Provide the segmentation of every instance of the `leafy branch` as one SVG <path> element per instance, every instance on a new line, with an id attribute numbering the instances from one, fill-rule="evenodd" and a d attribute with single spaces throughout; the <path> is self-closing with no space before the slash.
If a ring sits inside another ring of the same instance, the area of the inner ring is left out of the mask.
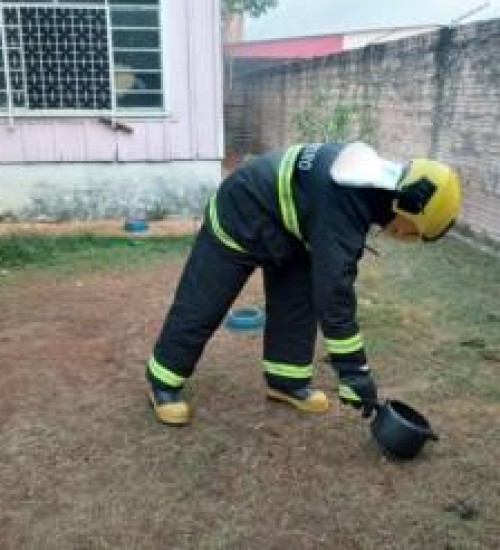
<path id="1" fill-rule="evenodd" d="M 270 9 L 275 8 L 278 4 L 278 0 L 222 0 L 221 5 L 223 18 L 233 14 L 242 14 L 246 13 L 253 17 L 258 17 L 266 13 Z"/>
<path id="2" fill-rule="evenodd" d="M 351 104 L 338 104 L 332 108 L 329 104 L 329 99 L 326 93 L 320 91 L 312 102 L 312 107 L 304 109 L 294 115 L 292 121 L 302 141 L 310 142 L 345 141 L 354 137 L 368 141 L 372 139 L 373 130 L 367 108 L 361 105 Z"/>

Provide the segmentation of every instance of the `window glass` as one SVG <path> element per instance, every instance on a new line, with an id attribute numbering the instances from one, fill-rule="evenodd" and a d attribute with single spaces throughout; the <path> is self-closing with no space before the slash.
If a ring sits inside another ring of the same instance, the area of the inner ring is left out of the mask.
<path id="1" fill-rule="evenodd" d="M 139 9 L 129 10 L 115 8 L 111 10 L 111 20 L 113 28 L 128 27 L 144 27 L 157 28 L 159 27 L 158 12 L 157 10 L 137 10 Z"/>
<path id="2" fill-rule="evenodd" d="M 130 107 L 142 108 L 145 109 L 158 108 L 162 106 L 162 95 L 159 93 L 144 93 L 130 92 L 128 93 L 119 93 L 117 97 L 117 107 L 121 108 Z"/>
<path id="3" fill-rule="evenodd" d="M 160 52 L 142 51 L 116 51 L 114 55 L 114 61 L 116 66 L 120 65 L 121 66 L 127 67 L 128 70 L 132 69 L 137 70 L 159 70 L 161 66 Z"/>
<path id="4" fill-rule="evenodd" d="M 154 6 L 158 6 L 160 0 L 109 0 L 109 4 L 112 5 L 136 5 L 138 4 L 143 5 Z"/>
<path id="5" fill-rule="evenodd" d="M 116 49 L 122 48 L 141 49 L 158 49 L 160 45 L 159 31 L 153 30 L 142 30 L 128 29 L 126 30 L 113 30 L 113 47 Z"/>
<path id="6" fill-rule="evenodd" d="M 115 86 L 118 91 L 131 90 L 142 90 L 161 91 L 162 87 L 162 76 L 160 72 L 150 73 L 139 72 L 115 71 Z"/>

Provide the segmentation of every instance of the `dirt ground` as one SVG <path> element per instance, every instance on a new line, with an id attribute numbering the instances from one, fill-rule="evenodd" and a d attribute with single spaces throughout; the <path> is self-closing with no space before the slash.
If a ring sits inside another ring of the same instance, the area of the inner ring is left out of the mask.
<path id="1" fill-rule="evenodd" d="M 327 414 L 304 417 L 284 406 L 265 401 L 260 370 L 261 334 L 233 334 L 221 328 L 210 343 L 187 392 L 196 410 L 193 425 L 179 429 L 166 428 L 154 421 L 145 397 L 144 366 L 184 262 L 180 259 L 136 271 L 57 275 L 46 272 L 28 274 L 2 292 L 0 324 L 0 550 L 189 549 L 331 549 L 336 550 L 367 549 L 492 550 L 500 547 L 498 496 L 498 446 L 486 435 L 498 426 L 500 406 L 456 399 L 440 410 L 438 404 L 425 404 L 446 432 L 438 445 L 429 444 L 418 459 L 409 463 L 392 463 L 384 458 L 371 440 L 368 425 L 356 413 L 335 404 Z M 259 275 L 251 281 L 237 303 L 263 305 Z M 333 394 L 334 379 L 318 354 L 317 383 Z M 414 389 L 414 379 L 397 387 L 401 397 Z M 480 458 L 469 455 L 480 440 L 485 449 Z"/>
<path id="2" fill-rule="evenodd" d="M 124 220 L 108 219 L 110 220 L 88 221 L 58 222 L 18 222 L 14 223 L 4 222 L 0 222 L 0 235 L 36 233 L 36 234 L 59 235 L 82 233 L 89 233 L 99 235 L 115 235 L 126 236 L 131 234 L 124 231 Z M 200 224 L 200 217 L 194 217 L 190 218 L 180 217 L 178 218 L 172 217 L 168 219 L 148 222 L 148 228 L 146 232 L 133 234 L 136 236 L 181 235 L 191 233 L 197 230 Z"/>

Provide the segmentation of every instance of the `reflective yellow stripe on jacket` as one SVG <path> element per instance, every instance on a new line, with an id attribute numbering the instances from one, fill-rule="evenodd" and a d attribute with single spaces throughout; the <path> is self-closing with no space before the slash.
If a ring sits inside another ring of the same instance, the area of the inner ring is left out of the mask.
<path id="1" fill-rule="evenodd" d="M 281 214 L 285 228 L 299 239 L 302 240 L 302 236 L 300 232 L 295 204 L 293 198 L 293 185 L 292 176 L 296 160 L 303 146 L 304 145 L 294 145 L 287 149 L 280 163 L 277 185 L 278 189 L 278 196 Z"/>
<path id="2" fill-rule="evenodd" d="M 329 353 L 341 355 L 351 353 L 358 351 L 363 348 L 363 341 L 362 337 L 360 333 L 359 333 L 351 337 L 342 339 L 325 339 L 325 347 Z"/>
<path id="3" fill-rule="evenodd" d="M 217 213 L 216 204 L 216 194 L 213 194 L 209 201 L 209 216 L 210 222 L 212 229 L 219 240 L 225 245 L 229 248 L 235 250 L 239 252 L 245 253 L 247 251 L 242 247 L 229 235 L 224 231 L 220 224 Z"/>

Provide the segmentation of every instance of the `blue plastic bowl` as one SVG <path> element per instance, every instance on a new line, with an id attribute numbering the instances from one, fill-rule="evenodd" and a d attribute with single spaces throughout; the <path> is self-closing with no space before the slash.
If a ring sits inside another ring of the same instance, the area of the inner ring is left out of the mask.
<path id="1" fill-rule="evenodd" d="M 240 309 L 232 310 L 226 317 L 224 324 L 225 328 L 236 332 L 253 331 L 262 329 L 265 323 L 265 314 L 259 307 L 245 307 Z"/>
<path id="2" fill-rule="evenodd" d="M 130 232 L 142 232 L 148 230 L 148 224 L 146 220 L 141 218 L 126 218 L 124 225 L 124 230 Z"/>

